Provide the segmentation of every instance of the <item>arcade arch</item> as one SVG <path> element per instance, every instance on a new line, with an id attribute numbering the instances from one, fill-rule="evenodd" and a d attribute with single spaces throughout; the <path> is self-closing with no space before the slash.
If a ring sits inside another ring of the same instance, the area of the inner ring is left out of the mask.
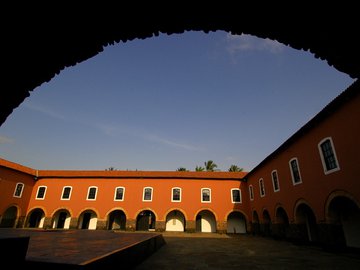
<path id="1" fill-rule="evenodd" d="M 186 221 L 185 216 L 182 212 L 182 211 L 175 209 L 168 213 L 166 217 L 166 221 L 165 230 L 168 231 L 177 231 L 184 232 L 186 227 Z"/>
<path id="2" fill-rule="evenodd" d="M 201 210 L 196 216 L 196 231 L 199 232 L 208 232 L 212 233 L 216 232 L 216 218 L 213 212 L 209 210 Z"/>
<path id="3" fill-rule="evenodd" d="M 238 211 L 234 211 L 230 213 L 227 218 L 227 233 L 239 234 L 243 234 L 247 232 L 247 225 L 246 227 L 247 222 L 246 217 L 242 212 Z"/>
<path id="4" fill-rule="evenodd" d="M 335 227 L 339 228 L 343 233 L 346 246 L 351 247 L 360 248 L 360 208 L 358 203 L 350 196 L 345 193 L 337 196 L 331 196 L 327 204 L 327 222 Z"/>

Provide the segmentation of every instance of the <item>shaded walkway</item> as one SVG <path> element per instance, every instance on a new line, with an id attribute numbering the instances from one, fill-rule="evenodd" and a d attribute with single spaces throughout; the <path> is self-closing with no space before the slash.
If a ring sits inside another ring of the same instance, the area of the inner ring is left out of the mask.
<path id="1" fill-rule="evenodd" d="M 226 235 L 210 234 L 174 234 L 164 233 L 163 236 L 167 243 L 137 267 L 136 270 L 145 269 L 289 269 L 293 270 L 298 269 L 360 269 L 360 254 L 339 254 L 326 252 L 317 247 L 302 246 L 298 246 L 288 242 L 275 240 L 247 235 L 242 235 L 231 237 Z"/>

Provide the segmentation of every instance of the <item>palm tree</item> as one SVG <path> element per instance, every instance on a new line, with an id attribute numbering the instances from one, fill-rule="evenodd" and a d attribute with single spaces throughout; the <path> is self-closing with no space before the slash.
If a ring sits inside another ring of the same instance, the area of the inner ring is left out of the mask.
<path id="1" fill-rule="evenodd" d="M 196 166 L 195 171 L 203 171 L 206 169 L 204 167 L 200 166 Z"/>
<path id="2" fill-rule="evenodd" d="M 217 167 L 217 163 L 216 165 L 212 160 L 208 160 L 207 162 L 204 162 L 205 167 L 206 171 L 215 171 Z"/>
<path id="3" fill-rule="evenodd" d="M 184 167 L 180 167 L 176 170 L 179 171 L 189 171 Z"/>
<path id="4" fill-rule="evenodd" d="M 228 171 L 231 172 L 239 172 L 243 171 L 243 168 L 241 168 L 236 165 L 231 165 Z"/>

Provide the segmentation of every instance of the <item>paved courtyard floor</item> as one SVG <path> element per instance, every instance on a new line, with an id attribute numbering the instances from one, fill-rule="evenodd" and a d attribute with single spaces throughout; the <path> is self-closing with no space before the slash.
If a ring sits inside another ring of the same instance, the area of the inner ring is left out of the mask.
<path id="1" fill-rule="evenodd" d="M 319 247 L 299 245 L 295 245 L 289 242 L 248 235 L 240 235 L 232 237 L 228 235 L 212 234 L 163 233 L 166 244 L 140 264 L 135 269 L 139 270 L 144 269 L 174 269 L 178 270 L 187 269 L 286 269 L 294 270 L 299 269 L 339 269 L 343 270 L 348 269 L 360 269 L 360 253 L 340 253 L 328 252 Z"/>
<path id="2" fill-rule="evenodd" d="M 112 262 L 103 267 L 90 268 L 95 270 L 120 269 L 154 270 L 169 269 L 181 270 L 204 269 L 288 269 L 292 270 L 303 269 L 337 269 L 342 270 L 353 269 L 360 270 L 360 251 L 348 252 L 328 252 L 319 247 L 312 246 L 298 245 L 285 241 L 249 235 L 238 235 L 232 236 L 225 234 L 191 233 L 176 233 L 166 232 L 161 234 L 166 243 L 156 251 L 141 257 L 143 250 L 135 250 L 125 254 L 129 257 L 121 257 L 120 261 Z M 26 256 L 29 261 L 43 262 L 45 269 L 71 269 L 67 267 L 55 267 L 57 263 L 71 263 L 76 266 L 83 262 L 95 260 L 122 248 L 147 239 L 153 235 L 159 235 L 159 233 L 139 232 L 134 233 L 128 232 L 118 232 L 98 230 L 93 231 L 85 230 L 65 230 L 61 231 L 53 230 L 35 230 L 1 229 L 0 234 L 4 239 L 13 236 L 30 236 L 30 241 Z M 132 260 L 130 255 L 139 255 L 136 260 Z M 47 267 L 46 262 L 53 263 L 52 267 Z M 4 245 L 3 250 L 7 249 Z"/>

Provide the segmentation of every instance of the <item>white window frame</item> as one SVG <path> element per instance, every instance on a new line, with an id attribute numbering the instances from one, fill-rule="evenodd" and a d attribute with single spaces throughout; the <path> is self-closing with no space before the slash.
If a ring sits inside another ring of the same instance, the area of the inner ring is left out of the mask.
<path id="1" fill-rule="evenodd" d="M 211 189 L 209 188 L 201 188 L 201 202 L 204 203 L 211 203 L 212 200 L 211 195 Z M 205 190 L 209 190 L 209 201 L 204 201 L 203 198 L 203 191 Z"/>
<path id="2" fill-rule="evenodd" d="M 261 178 L 259 180 L 259 189 L 260 197 L 265 197 L 266 193 L 265 188 L 264 180 L 265 179 Z M 263 190 L 263 194 L 262 192 Z"/>
<path id="3" fill-rule="evenodd" d="M 179 187 L 173 187 L 171 193 L 171 202 L 181 202 L 182 196 L 182 189 Z M 173 193 L 175 189 L 179 189 L 180 193 L 180 196 L 179 200 L 174 200 L 173 195 L 175 194 Z"/>
<path id="4" fill-rule="evenodd" d="M 23 189 L 24 191 L 25 184 L 21 182 L 17 182 L 19 183 L 16 183 L 15 188 L 13 195 L 13 197 L 20 198 L 22 197 Z M 16 193 L 18 185 L 22 185 L 21 192 L 20 190 L 20 195 L 17 196 Z"/>
<path id="5" fill-rule="evenodd" d="M 38 200 L 44 200 L 46 196 L 47 186 L 39 186 L 37 190 L 36 196 L 35 199 Z M 38 197 L 40 189 L 41 188 L 45 188 L 44 193 L 42 198 L 40 198 Z"/>
<path id="6" fill-rule="evenodd" d="M 72 190 L 72 186 L 64 186 L 62 192 L 61 196 L 61 200 L 70 200 L 71 198 Z M 66 188 L 70 188 L 69 197 L 70 198 L 64 198 L 63 195 L 64 197 L 64 192 Z"/>
<path id="7" fill-rule="evenodd" d="M 271 176 L 273 187 L 274 192 L 279 192 L 280 190 L 279 178 L 279 174 L 278 174 L 277 170 L 273 170 L 271 173 Z M 277 181 L 278 189 L 275 189 L 275 182 L 273 177 L 273 173 L 276 173 Z"/>
<path id="8" fill-rule="evenodd" d="M 98 187 L 96 186 L 90 186 L 88 189 L 86 200 L 91 201 L 95 201 L 97 197 L 98 191 Z M 90 192 L 90 190 L 93 188 L 95 188 L 95 198 L 89 198 Z"/>
<path id="9" fill-rule="evenodd" d="M 153 198 L 153 188 L 151 187 L 145 187 L 143 188 L 143 192 L 142 201 L 145 202 L 152 202 Z M 151 190 L 151 194 L 150 198 L 151 196 L 150 200 L 145 200 L 145 191 L 146 189 L 150 189 Z"/>
<path id="10" fill-rule="evenodd" d="M 299 162 L 297 158 L 298 157 L 295 157 L 289 160 L 289 167 L 292 180 L 293 185 L 297 185 L 302 184 L 302 179 L 301 175 Z M 295 160 L 296 161 L 299 175 L 300 181 L 296 183 L 295 182 L 293 171 L 293 169 L 291 165 L 291 162 Z"/>
<path id="11" fill-rule="evenodd" d="M 325 138 L 319 142 L 318 147 L 324 172 L 325 175 L 330 174 L 332 173 L 340 170 L 340 168 L 338 160 L 335 149 L 332 138 L 331 137 L 327 137 Z M 337 166 L 336 168 L 328 170 L 326 166 L 326 164 L 323 152 L 321 146 L 326 140 L 329 140 L 334 156 Z"/>
<path id="12" fill-rule="evenodd" d="M 125 187 L 121 186 L 119 186 L 115 188 L 114 199 L 114 201 L 124 201 L 125 193 Z M 116 197 L 117 193 L 117 190 L 120 188 L 124 189 L 123 190 L 122 198 L 121 199 L 117 199 Z"/>
<path id="13" fill-rule="evenodd" d="M 242 198 L 241 189 L 237 188 L 232 188 L 231 191 L 231 199 L 232 203 L 239 204 L 243 203 L 242 202 Z M 239 191 L 239 193 L 240 201 L 234 201 L 233 192 L 235 190 Z"/>
<path id="14" fill-rule="evenodd" d="M 253 185 L 249 185 L 249 197 L 252 202 L 254 199 L 254 190 Z"/>

